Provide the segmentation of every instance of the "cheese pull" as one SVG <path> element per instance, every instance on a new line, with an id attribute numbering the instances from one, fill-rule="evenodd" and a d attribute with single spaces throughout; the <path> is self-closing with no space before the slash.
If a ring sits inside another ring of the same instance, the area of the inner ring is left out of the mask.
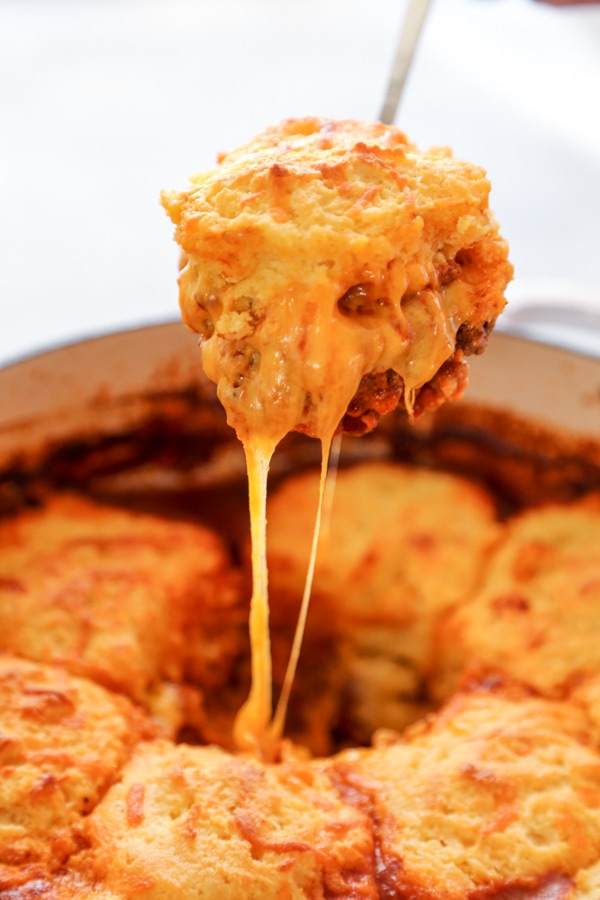
<path id="1" fill-rule="evenodd" d="M 308 612 L 321 526 L 331 444 L 330 440 L 323 442 L 319 497 L 304 589 L 296 628 L 284 681 L 275 712 L 272 708 L 272 679 L 269 622 L 268 581 L 266 550 L 266 521 L 267 475 L 272 454 L 263 447 L 250 443 L 245 446 L 248 473 L 252 551 L 252 593 L 250 615 L 251 673 L 252 677 L 250 695 L 235 719 L 233 736 L 236 748 L 268 761 L 273 761 L 279 757 L 291 691 L 299 659 Z"/>
<path id="2" fill-rule="evenodd" d="M 252 591 L 249 622 L 251 653 L 251 687 L 248 699 L 237 715 L 234 725 L 234 740 L 238 749 L 269 759 L 276 755 L 276 748 L 268 745 L 268 732 L 272 714 L 272 673 L 269 626 L 268 581 L 266 553 L 266 519 L 267 477 L 273 449 L 255 442 L 250 442 L 244 446 L 248 475 L 252 554 Z"/>
<path id="3" fill-rule="evenodd" d="M 253 589 L 251 607 L 252 689 L 235 725 L 238 747 L 272 757 L 282 732 L 292 675 L 286 679 L 280 708 L 272 722 L 272 714 L 265 534 L 267 474 L 272 453 L 284 435 L 295 430 L 319 439 L 323 445 L 323 473 L 333 435 L 339 431 L 361 434 L 375 427 L 379 417 L 400 405 L 412 417 L 461 395 L 467 383 L 466 355 L 481 352 L 505 302 L 504 291 L 512 275 L 506 244 L 488 207 L 489 183 L 482 168 L 455 159 L 447 148 L 421 152 L 394 126 L 314 118 L 283 121 L 232 153 L 222 155 L 216 169 L 193 177 L 186 191 L 162 193 L 162 202 L 175 225 L 184 260 L 179 279 L 181 311 L 185 324 L 201 336 L 203 365 L 247 454 L 252 526 Z M 300 649 L 295 641 L 288 672 L 293 673 Z M 301 609 L 300 635 L 308 608 L 308 586 Z M 311 579 L 318 537 L 318 520 L 307 584 Z"/>

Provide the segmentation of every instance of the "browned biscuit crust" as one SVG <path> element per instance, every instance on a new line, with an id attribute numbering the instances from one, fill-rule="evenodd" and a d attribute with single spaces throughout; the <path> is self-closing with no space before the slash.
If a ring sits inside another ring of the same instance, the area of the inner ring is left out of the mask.
<path id="1" fill-rule="evenodd" d="M 138 897 L 142 900 L 175 900 L 192 897 L 207 900 L 259 900 L 284 897 L 297 900 L 337 897 L 376 898 L 370 823 L 364 813 L 345 803 L 320 766 L 294 759 L 274 766 L 230 755 L 215 747 L 193 747 L 156 742 L 139 746 L 119 784 L 113 787 L 87 824 L 91 851 L 74 862 L 121 898 Z"/>
<path id="2" fill-rule="evenodd" d="M 257 434 L 275 442 L 294 429 L 320 438 L 340 426 L 356 434 L 372 428 L 380 415 L 402 403 L 411 414 L 459 396 L 466 383 L 464 353 L 480 352 L 505 302 L 503 293 L 512 275 L 506 247 L 488 205 L 489 183 L 482 168 L 454 159 L 447 148 L 421 152 L 394 126 L 314 118 L 288 120 L 267 130 L 234 152 L 223 155 L 216 170 L 195 176 L 188 190 L 163 193 L 163 204 L 177 228 L 176 237 L 185 254 L 180 280 L 180 303 L 185 323 L 202 336 L 204 368 L 217 387 L 230 422 L 244 441 Z"/>
<path id="3" fill-rule="evenodd" d="M 584 869 L 597 864 L 600 853 L 600 758 L 587 744 L 587 719 L 575 707 L 530 696 L 521 688 L 490 681 L 456 696 L 439 714 L 417 724 L 403 739 L 371 751 L 353 750 L 340 755 L 331 765 L 354 803 L 359 798 L 373 820 L 380 874 L 379 887 L 381 897 L 455 900 L 572 898 L 575 880 Z"/>
<path id="4" fill-rule="evenodd" d="M 358 464 L 338 472 L 331 516 L 319 546 L 306 641 L 306 668 L 312 672 L 318 665 L 311 655 L 311 642 L 322 643 L 328 634 L 335 642 L 343 675 L 343 690 L 333 681 L 339 704 L 344 701 L 344 727 L 348 739 L 367 744 L 376 727 L 400 729 L 423 713 L 426 703 L 425 683 L 438 655 L 432 638 L 437 621 L 447 608 L 469 599 L 482 576 L 487 561 L 502 532 L 491 497 L 482 488 L 454 475 L 381 462 Z M 304 586 L 318 491 L 318 472 L 309 472 L 286 480 L 268 502 L 268 559 L 273 622 L 294 622 Z"/>
<path id="5" fill-rule="evenodd" d="M 62 669 L 28 662 L 0 654 L 0 896 L 23 881 L 59 868 L 83 843 L 82 831 L 84 821 L 113 782 L 118 779 L 121 768 L 140 739 L 153 735 L 150 723 L 126 698 L 113 694 L 89 681 L 69 675 Z"/>
<path id="6" fill-rule="evenodd" d="M 543 694 L 556 697 L 565 697 L 583 680 L 600 672 L 600 498 L 590 497 L 567 506 L 555 504 L 524 512 L 509 522 L 503 539 L 491 561 L 481 586 L 469 602 L 452 612 L 442 624 L 438 635 L 439 665 L 434 680 L 434 690 L 438 698 L 450 696 L 466 668 L 478 668 L 503 672 L 530 685 Z"/>
<path id="7" fill-rule="evenodd" d="M 417 898 L 421 900 L 533 900 L 595 896 L 587 891 L 600 857 L 600 757 L 587 743 L 587 718 L 573 705 L 536 698 L 518 685 L 488 681 L 458 695 L 440 713 L 421 722 L 402 738 L 382 735 L 375 750 L 349 750 L 329 760 L 288 759 L 274 766 L 230 755 L 217 748 L 176 745 L 163 741 L 141 744 L 116 783 L 86 821 L 88 848 L 71 860 L 70 869 L 121 900 L 187 900 L 194 898 L 325 900 L 332 898 Z"/>
<path id="8" fill-rule="evenodd" d="M 25 512 L 0 524 L 0 648 L 30 659 L 58 663 L 74 674 L 84 675 L 155 710 L 168 732 L 176 730 L 185 714 L 186 699 L 176 687 L 186 675 L 210 688 L 227 681 L 236 658 L 245 648 L 239 587 L 223 544 L 215 533 L 203 527 L 120 510 L 73 495 L 54 495 L 41 509 Z"/>

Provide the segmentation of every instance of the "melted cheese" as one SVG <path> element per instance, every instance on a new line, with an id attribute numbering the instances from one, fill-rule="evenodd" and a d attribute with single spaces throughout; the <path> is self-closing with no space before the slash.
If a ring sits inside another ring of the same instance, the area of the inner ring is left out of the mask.
<path id="1" fill-rule="evenodd" d="M 512 273 L 506 249 L 488 205 L 489 184 L 482 169 L 453 159 L 448 149 L 420 153 L 396 127 L 314 119 L 285 121 L 223 159 L 217 170 L 193 177 L 189 190 L 163 194 L 162 201 L 175 224 L 185 260 L 180 276 L 180 303 L 185 324 L 202 336 L 204 372 L 217 384 L 218 395 L 245 449 L 248 466 L 252 534 L 253 588 L 251 607 L 252 685 L 249 698 L 236 720 L 235 737 L 239 747 L 272 758 L 280 738 L 307 611 L 330 444 L 364 378 L 393 372 L 401 387 L 398 394 L 410 415 L 418 392 L 455 353 L 458 329 L 465 326 L 478 353 L 477 334 L 485 334 L 505 304 L 503 293 Z M 266 493 L 269 462 L 279 440 L 294 429 L 319 439 L 323 447 L 321 497 L 302 610 L 280 706 L 273 722 L 266 555 Z"/>
<path id="2" fill-rule="evenodd" d="M 249 501 L 251 528 L 253 585 L 249 626 L 250 630 L 252 683 L 248 699 L 239 712 L 234 725 L 234 741 L 239 749 L 268 760 L 276 759 L 283 736 L 288 705 L 302 644 L 308 612 L 320 533 L 332 437 L 322 442 L 322 458 L 319 497 L 308 568 L 299 615 L 284 681 L 275 714 L 272 718 L 272 680 L 269 623 L 268 578 L 266 551 L 266 517 L 267 477 L 273 449 L 257 441 L 250 441 L 245 447 L 249 487 Z"/>
<path id="3" fill-rule="evenodd" d="M 251 648 L 251 688 L 249 698 L 239 712 L 234 725 L 234 740 L 238 748 L 271 759 L 275 752 L 267 736 L 272 714 L 272 674 L 269 627 L 268 580 L 266 553 L 266 516 L 267 478 L 274 447 L 257 441 L 252 441 L 244 445 L 248 475 L 252 554 L 252 592 L 249 624 Z"/>
<path id="4" fill-rule="evenodd" d="M 328 476 L 329 464 L 331 453 L 331 439 L 322 442 L 322 449 L 321 472 L 318 503 L 311 545 L 311 549 L 301 604 L 290 657 L 281 693 L 273 721 L 269 730 L 269 735 L 275 746 L 281 741 L 284 731 L 286 715 L 293 683 L 298 663 L 308 614 L 318 548 L 321 536 L 321 529 Z"/>
<path id="5" fill-rule="evenodd" d="M 449 303 L 445 289 L 424 288 L 408 295 L 402 304 L 387 298 L 404 297 L 407 274 L 402 272 L 402 285 L 391 287 L 396 277 L 377 278 L 364 272 L 364 278 L 373 277 L 368 293 L 378 295 L 370 301 L 373 311 L 352 308 L 352 289 L 326 281 L 309 289 L 300 284 L 288 288 L 284 294 L 270 298 L 267 316 L 251 333 L 246 333 L 246 316 L 218 310 L 218 303 L 202 297 L 201 264 L 190 260 L 180 276 L 180 288 L 185 298 L 193 298 L 193 305 L 186 300 L 187 322 L 197 329 L 200 310 L 208 309 L 214 318 L 215 331 L 203 344 L 203 363 L 206 374 L 217 384 L 219 397 L 228 413 L 228 420 L 244 443 L 256 436 L 277 443 L 290 431 L 298 430 L 320 439 L 336 430 L 365 375 L 392 369 L 403 380 L 405 404 L 410 411 L 416 391 L 428 382 L 454 351 L 457 330 L 473 303 L 468 290 L 454 292 Z"/>

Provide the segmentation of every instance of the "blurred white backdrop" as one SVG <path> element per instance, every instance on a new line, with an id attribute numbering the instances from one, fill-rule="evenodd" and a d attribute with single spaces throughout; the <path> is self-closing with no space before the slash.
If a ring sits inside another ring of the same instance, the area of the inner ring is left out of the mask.
<path id="1" fill-rule="evenodd" d="M 68 340 L 177 317 L 176 253 L 171 226 L 158 204 L 160 188 L 182 187 L 191 173 L 212 166 L 219 151 L 232 149 L 265 126 L 290 116 L 312 114 L 370 119 L 378 117 L 406 0 L 0 0 L 0 363 Z M 448 144 L 456 154 L 487 167 L 493 186 L 492 205 L 511 247 L 517 275 L 508 295 L 517 303 L 524 297 L 542 300 L 548 295 L 600 304 L 600 4 L 558 9 L 534 0 L 434 0 L 396 121 L 418 145 Z"/>

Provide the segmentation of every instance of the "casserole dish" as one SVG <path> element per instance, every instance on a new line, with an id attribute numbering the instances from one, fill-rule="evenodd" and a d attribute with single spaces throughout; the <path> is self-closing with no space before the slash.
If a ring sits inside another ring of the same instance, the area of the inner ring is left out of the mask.
<path id="1" fill-rule="evenodd" d="M 67 450 L 72 459 L 91 454 L 102 471 L 135 466 L 135 451 L 122 448 L 120 461 L 115 447 L 133 442 L 145 459 L 162 424 L 169 426 L 161 439 L 167 442 L 170 428 L 179 448 L 194 442 L 201 463 L 219 461 L 219 478 L 227 474 L 220 462 L 226 446 L 228 459 L 235 460 L 235 477 L 241 475 L 241 458 L 210 384 L 202 373 L 196 338 L 175 322 L 95 338 L 31 357 L 0 370 L 0 465 L 4 504 L 11 504 L 11 493 L 54 465 L 68 481 L 84 476 L 60 462 Z M 506 312 L 501 330 L 494 334 L 485 354 L 470 359 L 470 379 L 465 398 L 417 421 L 416 426 L 407 425 L 400 414 L 385 418 L 371 438 L 345 441 L 349 456 L 386 452 L 381 443 L 394 446 L 395 453 L 413 455 L 420 452 L 445 453 L 448 465 L 450 449 L 441 450 L 442 437 L 474 442 L 484 457 L 490 453 L 502 463 L 499 469 L 529 465 L 536 474 L 526 493 L 553 476 L 566 494 L 597 486 L 600 461 L 600 358 L 528 339 L 534 326 L 522 312 L 513 319 Z M 293 435 L 284 445 L 312 458 L 310 441 Z M 101 461 L 98 446 L 112 447 Z M 193 465 L 190 458 L 180 473 L 183 485 L 185 469 Z M 275 469 L 286 463 L 275 461 Z"/>
<path id="2" fill-rule="evenodd" d="M 168 897 L 407 897 L 483 900 L 592 899 L 600 876 L 600 819 L 595 798 L 600 790 L 600 763 L 588 737 L 580 744 L 583 712 L 577 706 L 547 700 L 489 677 L 457 693 L 442 714 L 416 722 L 405 741 L 381 730 L 374 751 L 315 745 L 324 758 L 312 764 L 293 757 L 273 766 L 228 755 L 186 731 L 174 742 L 157 738 L 144 742 L 146 724 L 119 708 L 118 728 L 138 747 L 120 775 L 121 760 L 93 814 L 80 816 L 61 857 L 61 842 L 54 839 L 51 864 L 41 855 L 21 866 L 0 857 L 0 891 L 13 899 Z M 0 512 L 10 523 L 11 513 L 36 508 L 49 491 L 73 491 L 137 511 L 199 521 L 216 529 L 243 558 L 247 498 L 243 455 L 209 384 L 202 375 L 196 340 L 176 322 L 84 341 L 22 361 L 0 371 Z M 500 332 L 492 337 L 486 354 L 473 360 L 468 397 L 412 424 L 391 413 L 370 436 L 344 441 L 342 466 L 388 460 L 465 475 L 485 485 L 506 517 L 546 501 L 569 502 L 600 490 L 600 359 Z M 319 462 L 317 443 L 292 434 L 282 444 L 272 467 L 272 485 Z M 300 678 L 300 700 L 327 701 L 328 662 L 338 653 L 308 634 L 315 672 Z M 452 822 L 468 830 L 483 812 L 478 860 L 485 874 L 471 877 L 469 840 L 458 854 Z M 214 847 L 211 810 L 232 803 L 231 832 L 209 867 L 206 862 Z M 509 771 L 507 794 L 494 768 L 503 764 L 499 722 L 517 748 L 515 756 L 525 764 Z M 541 835 L 539 822 L 554 821 L 566 789 L 568 810 L 558 829 L 574 835 L 573 844 Z M 435 834 L 422 845 L 420 804 L 430 804 L 433 789 L 444 814 L 433 823 L 430 807 L 425 818 Z M 360 640 L 377 632 L 359 629 L 356 647 L 340 645 L 359 667 L 377 654 Z M 61 692 L 39 684 L 42 675 L 18 663 L 19 679 L 38 679 L 26 695 L 56 698 Z M 535 780 L 547 768 L 568 773 L 568 784 L 554 797 L 552 780 Z M 184 798 L 170 793 L 164 781 L 185 772 Z M 526 813 L 514 813 L 513 791 L 524 792 Z M 0 573 L 0 589 L 24 593 Z M 571 825 L 570 816 L 580 816 L 586 840 Z M 223 866 L 214 883 L 201 879 Z M 543 800 L 551 811 L 531 814 Z M 468 822 L 460 817 L 473 796 Z M 464 781 L 457 793 L 455 774 L 452 765 Z M 408 765 L 412 778 L 397 776 Z M 401 822 L 397 835 L 388 821 Z M 478 768 L 484 757 L 492 769 Z"/>

